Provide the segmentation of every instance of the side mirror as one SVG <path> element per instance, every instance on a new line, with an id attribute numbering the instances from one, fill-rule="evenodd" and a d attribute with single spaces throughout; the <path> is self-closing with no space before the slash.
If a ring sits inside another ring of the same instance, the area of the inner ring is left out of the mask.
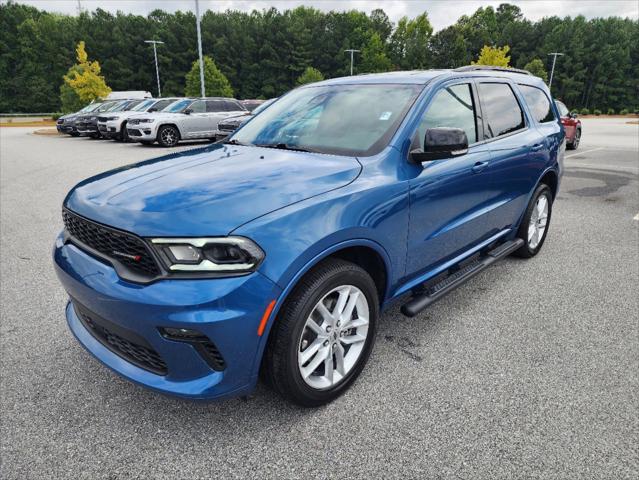
<path id="1" fill-rule="evenodd" d="M 439 127 L 435 128 L 430 128 L 426 130 L 424 141 L 424 150 L 418 149 L 411 151 L 411 159 L 416 163 L 456 157 L 467 153 L 468 149 L 468 142 L 466 134 L 464 130 L 456 128 Z"/>
<path id="2" fill-rule="evenodd" d="M 149 109 L 148 112 L 150 113 L 158 111 L 157 108 L 153 107 Z"/>
<path id="3" fill-rule="evenodd" d="M 578 115 L 576 111 L 574 111 L 569 113 L 569 117 L 575 119 L 579 116 Z"/>
<path id="4" fill-rule="evenodd" d="M 183 113 L 187 115 L 189 115 L 194 111 L 190 108 L 188 108 L 184 110 Z"/>

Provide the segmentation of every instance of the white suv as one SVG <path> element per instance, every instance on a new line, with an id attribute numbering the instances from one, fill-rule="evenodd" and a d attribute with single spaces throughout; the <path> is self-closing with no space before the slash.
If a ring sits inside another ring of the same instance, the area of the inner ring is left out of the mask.
<path id="1" fill-rule="evenodd" d="M 161 145 L 167 147 L 174 146 L 181 140 L 209 138 L 214 141 L 219 120 L 246 112 L 245 108 L 235 99 L 214 97 L 216 98 L 198 98 L 184 99 L 173 103 L 160 112 L 132 117 L 128 120 L 127 131 L 129 138 L 147 144 L 151 144 L 156 141 Z"/>
<path id="2" fill-rule="evenodd" d="M 129 119 L 142 113 L 158 111 L 162 110 L 171 104 L 182 98 L 177 98 L 149 99 L 145 100 L 130 110 L 115 112 L 98 117 L 98 130 L 103 137 L 126 141 L 128 140 L 128 136 L 126 126 Z"/>

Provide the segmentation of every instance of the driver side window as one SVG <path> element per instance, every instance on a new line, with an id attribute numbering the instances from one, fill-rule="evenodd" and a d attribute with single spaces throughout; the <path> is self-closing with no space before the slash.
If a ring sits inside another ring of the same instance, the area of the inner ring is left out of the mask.
<path id="1" fill-rule="evenodd" d="M 424 149 L 424 137 L 427 129 L 438 127 L 458 128 L 464 130 L 467 136 L 469 145 L 477 142 L 477 132 L 475 108 L 470 84 L 465 83 L 445 87 L 438 91 L 423 116 L 416 133 L 416 137 L 413 142 L 414 148 Z"/>
<path id="2" fill-rule="evenodd" d="M 206 111 L 206 106 L 205 101 L 200 101 L 195 102 L 189 107 L 193 113 L 205 113 Z"/>

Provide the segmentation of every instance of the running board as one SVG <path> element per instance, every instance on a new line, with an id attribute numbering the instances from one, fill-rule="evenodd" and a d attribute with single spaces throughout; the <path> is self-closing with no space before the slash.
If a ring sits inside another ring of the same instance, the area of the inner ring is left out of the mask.
<path id="1" fill-rule="evenodd" d="M 518 238 L 503 243 L 472 262 L 451 273 L 443 280 L 431 286 L 425 291 L 414 296 L 406 303 L 402 306 L 401 310 L 403 314 L 409 317 L 415 316 L 422 310 L 429 306 L 457 287 L 464 283 L 497 261 L 509 255 L 521 247 L 524 243 L 523 239 Z"/>

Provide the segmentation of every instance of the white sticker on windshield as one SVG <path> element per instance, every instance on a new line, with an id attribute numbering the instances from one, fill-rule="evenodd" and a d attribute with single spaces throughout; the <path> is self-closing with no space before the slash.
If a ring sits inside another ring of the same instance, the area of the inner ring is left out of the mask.
<path id="1" fill-rule="evenodd" d="M 385 121 L 389 119 L 391 117 L 392 113 L 393 112 L 387 111 L 384 112 L 383 111 L 379 117 L 379 120 Z"/>

